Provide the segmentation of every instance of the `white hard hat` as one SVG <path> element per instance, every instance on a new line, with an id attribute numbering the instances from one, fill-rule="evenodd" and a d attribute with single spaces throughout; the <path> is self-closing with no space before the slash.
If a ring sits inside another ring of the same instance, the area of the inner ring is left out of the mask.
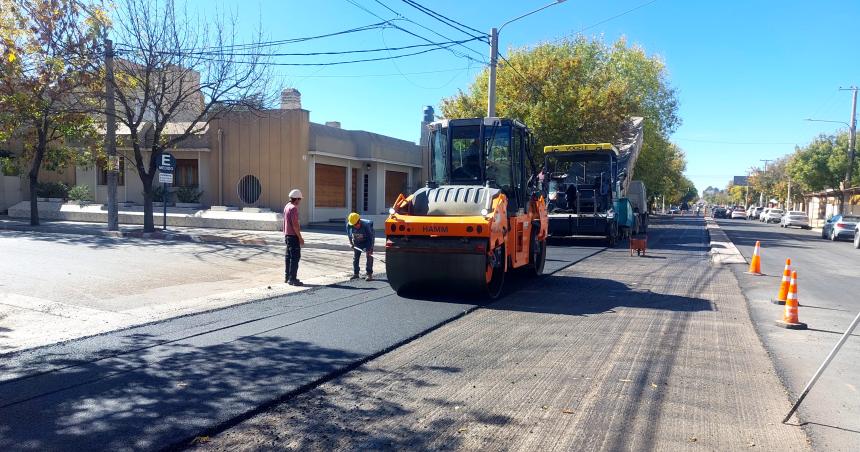
<path id="1" fill-rule="evenodd" d="M 297 199 L 302 199 L 303 197 L 302 192 L 298 189 L 294 189 L 290 191 L 289 196 L 290 198 Z"/>

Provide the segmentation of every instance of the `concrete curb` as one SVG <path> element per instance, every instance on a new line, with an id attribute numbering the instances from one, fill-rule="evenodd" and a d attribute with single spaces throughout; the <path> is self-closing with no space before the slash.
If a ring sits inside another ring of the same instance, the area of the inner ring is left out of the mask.
<path id="1" fill-rule="evenodd" d="M 712 262 L 719 265 L 728 264 L 746 264 L 747 262 L 735 245 L 722 230 L 712 217 L 705 217 L 706 227 L 710 240 L 709 244 L 710 248 L 709 255 Z"/>

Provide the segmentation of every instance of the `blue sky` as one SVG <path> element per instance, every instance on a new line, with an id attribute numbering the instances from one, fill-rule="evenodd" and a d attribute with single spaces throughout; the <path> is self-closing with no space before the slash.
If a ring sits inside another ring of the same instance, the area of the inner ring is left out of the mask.
<path id="1" fill-rule="evenodd" d="M 574 34 L 587 27 L 583 34 L 613 41 L 622 36 L 665 60 L 672 85 L 678 90 L 683 124 L 671 138 L 685 150 L 688 160 L 687 174 L 701 190 L 710 185 L 723 187 L 732 176 L 745 174 L 749 167 L 761 165 L 760 159 L 771 159 L 792 152 L 795 144 L 803 145 L 820 133 L 832 133 L 841 125 L 802 121 L 807 117 L 849 121 L 851 94 L 837 89 L 860 83 L 860 59 L 851 54 L 857 48 L 855 27 L 860 21 L 860 2 L 849 0 L 783 1 L 747 0 L 743 1 L 645 0 L 592 1 L 570 0 L 506 26 L 500 36 L 500 49 L 524 47 Z M 468 87 L 481 65 L 443 50 L 397 60 L 326 67 L 278 67 L 279 83 L 299 89 L 313 122 L 340 121 L 346 129 L 362 129 L 416 141 L 423 107 L 429 105 L 438 106 L 440 99 Z M 249 35 L 260 23 L 268 39 L 282 39 L 315 35 L 380 22 L 378 18 L 345 0 L 194 0 L 192 6 L 211 12 L 214 3 L 238 13 L 240 24 L 239 36 Z M 548 3 L 543 0 L 433 0 L 417 0 L 421 4 L 481 31 Z M 422 42 L 395 29 L 375 30 L 281 48 L 297 52 L 402 46 Z M 407 18 L 454 40 L 465 36 L 397 0 L 353 0 L 384 19 L 396 17 L 385 5 Z M 490 49 L 483 43 L 470 44 L 479 54 L 466 52 L 478 60 L 486 60 Z M 437 40 L 445 40 L 408 22 L 402 26 Z M 325 61 L 321 58 L 304 57 L 281 61 Z M 636 7 L 635 11 L 610 20 L 605 20 Z"/>

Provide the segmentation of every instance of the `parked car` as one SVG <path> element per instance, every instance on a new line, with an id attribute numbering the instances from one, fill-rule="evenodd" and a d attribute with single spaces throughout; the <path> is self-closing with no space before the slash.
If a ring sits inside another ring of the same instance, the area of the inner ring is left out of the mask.
<path id="1" fill-rule="evenodd" d="M 764 219 L 762 220 L 766 223 L 779 223 L 784 213 L 783 209 L 772 208 L 768 209 L 766 214 L 764 214 Z"/>
<path id="2" fill-rule="evenodd" d="M 764 222 L 766 216 L 768 211 L 771 209 L 769 208 L 763 208 L 762 212 L 759 214 L 758 219 L 760 222 Z"/>
<path id="3" fill-rule="evenodd" d="M 717 207 L 714 211 L 713 216 L 715 219 L 718 218 L 728 218 L 729 214 L 727 209 L 722 207 Z"/>
<path id="4" fill-rule="evenodd" d="M 760 206 L 750 206 L 748 210 L 747 211 L 747 218 L 748 220 L 759 219 L 759 217 L 761 213 L 764 209 L 764 207 Z"/>
<path id="5" fill-rule="evenodd" d="M 806 213 L 801 211 L 789 211 L 784 215 L 782 217 L 780 223 L 780 227 L 786 228 L 790 226 L 794 226 L 799 227 L 805 229 L 810 229 L 809 219 Z"/>
<path id="6" fill-rule="evenodd" d="M 852 216 L 834 215 L 823 225 L 821 237 L 835 241 L 840 239 L 855 238 L 855 230 L 860 222 L 860 217 L 856 216 Z"/>
<path id="7" fill-rule="evenodd" d="M 860 249 L 860 224 L 859 222 L 857 226 L 855 226 L 853 244 L 855 249 Z"/>
<path id="8" fill-rule="evenodd" d="M 730 218 L 733 219 L 745 219 L 746 217 L 746 213 L 743 208 L 744 207 L 738 206 L 737 206 L 731 211 Z"/>
<path id="9" fill-rule="evenodd" d="M 674 215 L 680 214 L 680 209 L 677 207 L 671 206 L 668 211 L 669 214 Z"/>

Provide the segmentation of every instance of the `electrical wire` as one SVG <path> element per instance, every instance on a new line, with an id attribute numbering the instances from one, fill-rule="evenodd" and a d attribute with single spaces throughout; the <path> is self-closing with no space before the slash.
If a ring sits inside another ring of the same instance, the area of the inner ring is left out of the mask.
<path id="1" fill-rule="evenodd" d="M 380 5 L 394 14 L 400 19 L 406 21 L 447 40 L 452 41 L 452 39 L 424 25 L 410 19 L 387 5 L 380 0 L 374 0 Z M 463 45 L 460 46 L 478 55 L 483 59 L 484 59 L 486 55 L 470 47 Z M 489 45 L 489 38 L 485 35 L 475 36 L 467 33 L 469 37 L 477 38 Z M 488 64 L 485 60 L 482 64 Z"/>
<path id="2" fill-rule="evenodd" d="M 452 23 L 472 31 L 481 36 L 486 36 L 486 33 L 466 25 L 462 23 L 434 11 L 412 0 L 401 0 L 406 4 L 455 29 L 463 33 L 473 37 L 477 37 L 452 24 Z"/>

